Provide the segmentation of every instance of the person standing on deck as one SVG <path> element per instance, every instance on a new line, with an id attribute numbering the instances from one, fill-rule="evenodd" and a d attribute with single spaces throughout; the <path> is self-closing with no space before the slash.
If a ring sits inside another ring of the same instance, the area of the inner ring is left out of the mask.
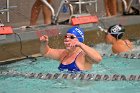
<path id="1" fill-rule="evenodd" d="M 41 0 L 36 0 L 32 7 L 31 13 L 30 24 L 31 25 L 36 25 L 37 24 L 37 20 L 41 10 L 42 9 L 44 20 L 44 24 L 51 24 L 51 12 L 49 8 L 45 5 L 43 3 Z M 50 3 L 51 3 L 52 0 L 47 0 L 49 4 Z"/>
<path id="2" fill-rule="evenodd" d="M 117 15 L 117 0 L 104 0 L 105 8 L 106 12 L 106 16 L 112 16 Z"/>

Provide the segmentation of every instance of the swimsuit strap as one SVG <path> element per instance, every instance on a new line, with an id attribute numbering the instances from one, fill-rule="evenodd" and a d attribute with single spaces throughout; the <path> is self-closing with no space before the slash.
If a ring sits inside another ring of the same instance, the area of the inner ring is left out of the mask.
<path id="1" fill-rule="evenodd" d="M 75 59 L 74 62 L 80 54 L 81 53 L 83 52 L 81 51 L 80 51 L 75 58 Z"/>
<path id="2" fill-rule="evenodd" d="M 124 40 L 125 43 L 128 47 L 129 49 L 130 47 L 126 40 Z"/>
<path id="3" fill-rule="evenodd" d="M 63 60 L 67 57 L 65 55 L 64 57 L 61 61 L 62 64 Z"/>
<path id="4" fill-rule="evenodd" d="M 78 56 L 82 51 L 80 51 L 75 58 L 74 61 L 76 60 Z M 66 57 L 66 56 L 61 60 L 61 64 L 63 61 Z"/>

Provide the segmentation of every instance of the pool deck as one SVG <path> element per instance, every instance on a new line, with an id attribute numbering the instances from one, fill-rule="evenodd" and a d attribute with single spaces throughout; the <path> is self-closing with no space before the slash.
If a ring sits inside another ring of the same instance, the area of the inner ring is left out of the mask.
<path id="1" fill-rule="evenodd" d="M 0 62 L 5 62 L 8 60 L 18 58 L 25 58 L 26 55 L 29 55 L 38 54 L 40 49 L 39 50 L 40 44 L 39 38 L 38 36 L 41 31 L 42 34 L 46 34 L 50 37 L 50 41 L 49 43 L 51 47 L 58 48 L 63 48 L 63 36 L 66 32 L 67 29 L 71 27 L 71 25 L 61 25 L 57 24 L 59 25 L 37 25 L 30 28 L 21 27 L 15 28 L 13 28 L 14 33 L 16 33 L 17 34 L 5 35 L 1 35 L 0 38 L 0 58 Z M 135 39 L 140 38 L 140 16 L 114 16 L 112 17 L 100 18 L 101 21 L 99 23 L 80 25 L 85 31 L 85 43 L 88 45 L 96 44 L 102 42 L 104 42 L 104 33 L 98 30 L 97 25 L 108 27 L 113 24 L 119 24 L 119 23 L 125 26 L 126 28 L 126 33 L 124 38 Z M 101 24 L 102 23 L 104 24 Z M 99 38 L 101 39 L 98 39 Z"/>

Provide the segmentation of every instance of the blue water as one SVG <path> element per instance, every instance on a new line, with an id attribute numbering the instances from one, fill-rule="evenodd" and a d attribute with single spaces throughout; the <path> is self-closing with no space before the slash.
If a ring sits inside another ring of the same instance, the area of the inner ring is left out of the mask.
<path id="1" fill-rule="evenodd" d="M 90 80 L 92 81 L 82 80 L 67 80 L 63 79 L 55 80 L 46 80 L 36 79 L 32 79 L 21 77 L 14 77 L 4 76 L 0 76 L 0 93 L 140 93 L 140 81 L 98 81 Z M 104 57 L 102 62 L 94 65 L 92 70 L 84 73 L 106 74 L 121 74 L 128 75 L 132 74 L 135 75 L 139 75 L 140 73 L 140 59 L 132 59 L 122 58 L 117 56 L 113 56 L 111 57 Z M 0 70 L 2 71 L 9 70 L 15 70 L 21 72 L 47 73 L 56 73 L 60 71 L 57 68 L 59 64 L 59 62 L 55 60 L 47 59 L 42 57 L 38 57 L 36 62 L 32 62 L 32 61 L 28 59 L 17 62 L 12 64 L 0 66 Z"/>

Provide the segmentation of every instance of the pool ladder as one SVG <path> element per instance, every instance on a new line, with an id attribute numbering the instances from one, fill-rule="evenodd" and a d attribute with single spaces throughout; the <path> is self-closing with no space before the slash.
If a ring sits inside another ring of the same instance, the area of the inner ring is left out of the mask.
<path id="1" fill-rule="evenodd" d="M 136 1 L 134 0 L 129 0 L 131 1 L 127 4 L 126 0 L 121 0 L 124 6 L 124 12 L 128 12 L 130 9 L 132 5 L 133 1 Z M 139 3 L 134 6 L 136 6 L 140 4 L 140 0 Z"/>
<path id="2" fill-rule="evenodd" d="M 10 4 L 9 0 L 6 0 L 6 7 L 0 9 L 0 14 L 4 14 L 5 11 L 6 13 L 6 18 L 7 22 L 10 22 L 10 14 L 9 9 L 12 8 L 16 8 L 18 6 L 10 6 Z"/>

